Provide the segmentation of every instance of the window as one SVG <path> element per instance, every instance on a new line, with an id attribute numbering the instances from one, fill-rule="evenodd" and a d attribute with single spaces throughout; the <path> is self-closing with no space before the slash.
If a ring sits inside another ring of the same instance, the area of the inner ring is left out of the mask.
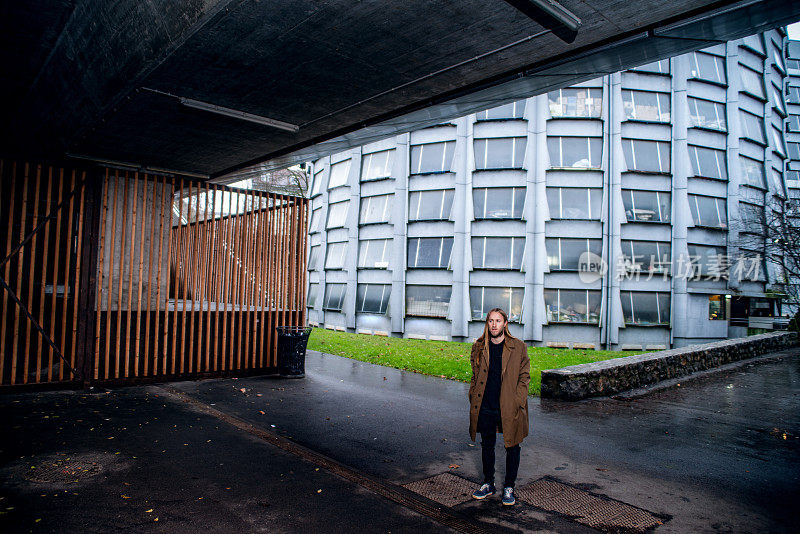
<path id="1" fill-rule="evenodd" d="M 671 245 L 667 242 L 637 241 L 633 240 L 622 240 L 621 245 L 623 262 L 627 269 L 633 272 L 664 273 L 670 271 L 671 253 Z"/>
<path id="2" fill-rule="evenodd" d="M 651 141 L 636 139 L 623 139 L 622 144 L 628 171 L 653 172 L 666 173 L 670 173 L 670 143 L 661 141 Z"/>
<path id="3" fill-rule="evenodd" d="M 321 188 L 323 173 L 324 168 L 314 173 L 312 190 L 311 195 L 313 197 L 321 192 Z"/>
<path id="4" fill-rule="evenodd" d="M 330 190 L 342 186 L 347 185 L 347 181 L 351 164 L 351 160 L 349 159 L 331 165 L 330 176 L 328 188 Z"/>
<path id="5" fill-rule="evenodd" d="M 744 110 L 740 110 L 740 119 L 742 131 L 742 137 L 752 140 L 761 144 L 766 144 L 763 118 L 757 116 Z"/>
<path id="6" fill-rule="evenodd" d="M 766 269 L 765 259 L 759 252 L 750 250 L 740 249 L 738 255 L 731 265 L 732 276 L 738 280 L 765 281 Z"/>
<path id="7" fill-rule="evenodd" d="M 786 61 L 786 65 L 788 69 L 800 70 L 800 60 L 796 59 L 787 59 Z"/>
<path id="8" fill-rule="evenodd" d="M 787 142 L 787 154 L 789 159 L 794 160 L 800 160 L 800 143 L 794 142 Z"/>
<path id="9" fill-rule="evenodd" d="M 318 265 L 321 246 L 320 245 L 310 246 L 310 250 L 308 264 L 308 270 L 312 271 L 318 269 Z"/>
<path id="10" fill-rule="evenodd" d="M 720 278 L 726 278 L 728 275 L 728 264 L 726 251 L 726 247 L 720 247 L 688 244 L 687 248 L 690 262 L 689 269 L 689 274 L 691 278 L 711 277 Z"/>
<path id="11" fill-rule="evenodd" d="M 554 168 L 600 168 L 601 164 L 602 148 L 602 139 L 590 137 L 548 137 L 547 142 L 550 159 L 550 166 Z"/>
<path id="12" fill-rule="evenodd" d="M 752 233 L 763 233 L 764 229 L 764 220 L 765 212 L 764 207 L 756 204 L 747 203 L 740 201 L 739 204 L 739 211 L 742 227 L 742 231 Z"/>
<path id="13" fill-rule="evenodd" d="M 796 104 L 800 103 L 800 87 L 796 86 L 787 86 L 787 101 L 790 103 Z"/>
<path id="14" fill-rule="evenodd" d="M 319 283 L 310 283 L 309 286 L 307 300 L 307 307 L 311 308 L 315 307 L 316 303 L 317 296 L 319 291 Z"/>
<path id="15" fill-rule="evenodd" d="M 554 91 L 548 93 L 550 114 L 554 118 L 563 118 L 567 117 L 576 118 L 598 118 L 601 116 L 602 100 L 602 89 L 598 88 L 567 88 Z"/>
<path id="16" fill-rule="evenodd" d="M 385 314 L 388 307 L 391 288 L 391 284 L 358 284 L 357 288 L 356 305 L 356 313 L 370 313 Z"/>
<path id="17" fill-rule="evenodd" d="M 349 201 L 343 201 L 345 202 L 340 202 L 329 204 L 328 213 L 327 229 L 336 228 L 345 226 L 348 212 Z"/>
<path id="18" fill-rule="evenodd" d="M 406 285 L 406 316 L 440 317 L 447 318 L 452 288 L 451 286 L 436 286 Z"/>
<path id="19" fill-rule="evenodd" d="M 408 240 L 408 268 L 431 268 L 444 269 L 449 268 L 450 259 L 453 242 L 453 238 L 437 238 L 412 238 Z"/>
<path id="20" fill-rule="evenodd" d="M 431 220 L 446 220 L 450 218 L 454 196 L 454 190 L 435 190 L 431 191 L 419 191 L 411 192 L 409 198 L 409 212 L 408 221 Z"/>
<path id="21" fill-rule="evenodd" d="M 726 295 L 709 295 L 708 320 L 725 320 L 727 317 L 727 310 Z"/>
<path id="22" fill-rule="evenodd" d="M 688 198 L 693 219 L 696 226 L 700 226 L 716 228 L 727 228 L 727 216 L 725 202 L 725 198 L 720 198 L 689 194 Z"/>
<path id="23" fill-rule="evenodd" d="M 754 70 L 747 67 L 740 63 L 740 74 L 742 85 L 742 91 L 762 100 L 766 100 L 766 93 L 763 80 L 762 75 Z"/>
<path id="24" fill-rule="evenodd" d="M 548 322 L 586 323 L 595 324 L 599 323 L 601 303 L 601 291 L 592 290 L 544 289 L 544 297 Z"/>
<path id="25" fill-rule="evenodd" d="M 472 313 L 472 320 L 485 320 L 489 311 L 495 308 L 501 308 L 507 312 L 508 316 L 509 322 L 521 322 L 521 317 L 524 288 L 498 287 L 470 287 L 470 298 Z"/>
<path id="26" fill-rule="evenodd" d="M 525 152 L 527 138 L 523 137 L 515 137 L 513 138 L 503 138 L 475 139 L 474 144 L 475 165 L 477 170 L 488 169 L 522 168 Z"/>
<path id="27" fill-rule="evenodd" d="M 333 270 L 344 269 L 345 255 L 347 247 L 347 242 L 342 242 L 328 243 L 326 253 L 325 269 Z"/>
<path id="28" fill-rule="evenodd" d="M 310 225 L 310 233 L 320 232 L 320 228 L 322 212 L 322 208 L 312 209 L 312 213 Z"/>
<path id="29" fill-rule="evenodd" d="M 788 116 L 787 129 L 788 132 L 800 132 L 800 115 L 791 114 Z"/>
<path id="30" fill-rule="evenodd" d="M 691 77 L 726 85 L 727 81 L 724 58 L 701 52 L 693 52 L 690 61 L 690 65 Z"/>
<path id="31" fill-rule="evenodd" d="M 621 291 L 620 293 L 624 320 L 626 325 L 636 325 L 640 326 L 653 325 L 668 325 L 670 316 L 670 293 L 658 292 L 628 291 Z"/>
<path id="32" fill-rule="evenodd" d="M 552 219 L 592 219 L 597 220 L 600 218 L 602 194 L 602 189 L 596 188 L 576 188 L 548 187 L 546 191 L 551 220 Z"/>
<path id="33" fill-rule="evenodd" d="M 777 111 L 780 116 L 785 117 L 787 115 L 782 91 L 774 84 L 771 84 L 773 101 L 772 102 L 773 108 Z"/>
<path id="34" fill-rule="evenodd" d="M 394 149 L 367 154 L 362 157 L 361 182 L 381 179 L 390 177 L 395 153 Z"/>
<path id="35" fill-rule="evenodd" d="M 627 221 L 632 222 L 669 222 L 671 217 L 670 210 L 671 210 L 670 193 L 652 191 L 630 190 L 622 190 L 623 203 Z"/>
<path id="36" fill-rule="evenodd" d="M 602 239 L 547 238 L 545 241 L 548 264 L 551 271 L 578 271 L 581 264 L 581 256 L 587 253 L 592 253 L 599 257 L 602 255 Z M 585 256 L 583 264 L 585 265 Z"/>
<path id="37" fill-rule="evenodd" d="M 772 125 L 773 150 L 781 156 L 785 158 L 786 152 L 786 148 L 782 131 Z"/>
<path id="38" fill-rule="evenodd" d="M 444 142 L 416 145 L 411 146 L 410 157 L 411 161 L 410 168 L 410 174 L 415 174 L 445 172 L 450 172 L 455 148 L 455 141 Z"/>
<path id="39" fill-rule="evenodd" d="M 742 183 L 748 185 L 764 189 L 766 188 L 763 163 L 740 155 L 740 162 L 742 173 Z"/>
<path id="40" fill-rule="evenodd" d="M 696 98 L 688 97 L 688 104 L 691 121 L 691 126 L 726 131 L 727 127 L 724 104 Z"/>
<path id="41" fill-rule="evenodd" d="M 390 221 L 393 194 L 383 195 L 365 197 L 361 198 L 360 224 L 368 224 L 386 222 Z"/>
<path id="42" fill-rule="evenodd" d="M 670 93 L 664 93 L 645 91 L 622 90 L 622 96 L 626 119 L 631 120 L 659 122 L 670 122 Z"/>
<path id="43" fill-rule="evenodd" d="M 475 219 L 518 219 L 522 217 L 525 195 L 525 187 L 520 188 L 479 188 L 473 189 L 473 203 Z"/>
<path id="44" fill-rule="evenodd" d="M 346 283 L 328 283 L 325 288 L 325 293 L 323 305 L 323 309 L 334 311 L 341 311 L 343 306 L 344 299 L 346 292 Z"/>
<path id="45" fill-rule="evenodd" d="M 481 121 L 486 120 L 519 119 L 523 118 L 526 104 L 525 100 L 510 103 L 477 113 L 476 116 L 476 120 Z"/>
<path id="46" fill-rule="evenodd" d="M 364 240 L 360 242 L 359 251 L 358 268 L 365 268 L 388 269 L 390 264 L 391 246 L 391 239 L 380 239 L 376 240 Z"/>
<path id="47" fill-rule="evenodd" d="M 517 270 L 521 269 L 523 252 L 525 244 L 525 238 L 521 237 L 473 237 L 471 242 L 472 246 L 472 264 L 474 269 L 512 269 Z"/>
<path id="48" fill-rule="evenodd" d="M 688 145 L 689 158 L 691 163 L 694 176 L 727 180 L 728 176 L 727 172 L 726 157 L 725 151 L 712 149 L 693 145 Z"/>
<path id="49" fill-rule="evenodd" d="M 636 67 L 630 70 L 637 72 L 653 73 L 658 74 L 669 74 L 670 72 L 669 59 L 665 59 L 659 61 Z"/>

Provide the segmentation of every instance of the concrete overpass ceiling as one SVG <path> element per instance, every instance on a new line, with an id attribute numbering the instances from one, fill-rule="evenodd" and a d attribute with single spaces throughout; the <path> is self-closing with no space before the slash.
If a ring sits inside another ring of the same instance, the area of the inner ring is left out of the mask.
<path id="1" fill-rule="evenodd" d="M 10 153 L 81 156 L 219 177 L 234 169 L 268 159 L 276 166 L 308 159 L 614 71 L 782 25 L 800 19 L 800 3 L 781 0 L 718 1 L 678 0 L 659 2 L 564 0 L 560 3 L 582 21 L 572 43 L 542 18 L 544 26 L 512 5 L 520 1 L 476 0 L 326 2 L 233 0 L 221 1 L 121 0 L 117 2 L 41 1 L 7 3 L 0 9 L 2 113 L 4 145 Z M 295 125 L 298 131 L 289 131 L 183 105 L 182 98 Z"/>

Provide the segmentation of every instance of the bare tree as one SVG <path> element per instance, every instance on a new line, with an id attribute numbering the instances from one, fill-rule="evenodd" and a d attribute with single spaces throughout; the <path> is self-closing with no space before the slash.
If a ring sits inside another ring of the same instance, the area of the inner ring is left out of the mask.
<path id="1" fill-rule="evenodd" d="M 260 164 L 242 170 L 225 177 L 225 182 L 234 187 L 240 187 L 244 188 L 305 197 L 308 195 L 310 177 L 308 169 L 305 165 L 291 167 L 286 169 L 268 170 L 265 165 Z"/>

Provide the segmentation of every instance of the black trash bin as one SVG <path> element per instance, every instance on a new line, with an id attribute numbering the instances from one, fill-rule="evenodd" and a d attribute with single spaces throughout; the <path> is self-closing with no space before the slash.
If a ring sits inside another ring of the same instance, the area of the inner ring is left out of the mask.
<path id="1" fill-rule="evenodd" d="M 281 377 L 290 378 L 303 378 L 305 375 L 305 359 L 307 343 L 311 332 L 311 328 L 306 326 L 277 326 L 278 338 L 278 345 L 277 350 L 279 373 Z"/>

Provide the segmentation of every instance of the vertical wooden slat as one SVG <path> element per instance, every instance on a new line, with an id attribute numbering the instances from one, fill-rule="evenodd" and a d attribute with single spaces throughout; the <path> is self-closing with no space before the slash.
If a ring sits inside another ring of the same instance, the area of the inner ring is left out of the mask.
<path id="1" fill-rule="evenodd" d="M 66 357 L 66 353 L 68 296 L 71 295 L 76 298 L 70 288 L 69 278 L 72 254 L 74 225 L 73 221 L 74 201 L 76 196 L 73 192 L 75 188 L 75 172 L 74 169 L 71 173 L 69 192 L 71 196 L 68 205 L 68 212 L 65 224 L 66 233 L 65 246 L 66 257 L 64 275 L 64 285 L 62 317 L 60 353 Z M 64 366 L 62 365 L 59 372 L 59 379 L 63 379 L 64 372 Z M 76 343 L 74 337 L 70 337 L 73 348 Z M 71 364 L 74 369 L 74 361 Z"/>
<path id="2" fill-rule="evenodd" d="M 188 372 L 195 372 L 194 364 L 196 359 L 196 355 L 194 349 L 194 343 L 195 321 L 197 314 L 195 310 L 195 306 L 198 294 L 200 263 L 200 226 L 199 222 L 200 216 L 200 210 L 199 206 L 201 185 L 197 184 L 195 191 L 195 197 L 194 222 L 190 223 L 192 247 L 190 251 L 191 257 L 189 278 L 190 282 L 191 310 L 189 318 L 190 322 L 189 331 L 190 332 L 188 358 Z"/>
<path id="3" fill-rule="evenodd" d="M 295 304 L 297 283 L 299 275 L 297 271 L 298 263 L 297 251 L 298 237 L 298 212 L 296 199 L 292 199 L 290 214 L 290 223 L 291 223 L 289 252 L 291 269 L 287 274 L 287 282 L 289 290 L 288 296 L 289 320 L 292 326 L 297 326 L 296 317 L 296 308 Z"/>
<path id="4" fill-rule="evenodd" d="M 280 306 L 280 326 L 286 326 L 286 312 L 288 291 L 287 290 L 287 278 L 289 262 L 288 260 L 289 230 L 290 225 L 289 216 L 289 207 L 288 198 L 282 196 L 284 201 L 282 211 L 282 244 L 281 267 L 280 271 L 281 275 L 280 288 L 281 293 Z"/>
<path id="5" fill-rule="evenodd" d="M 188 298 L 188 280 L 189 275 L 188 270 L 190 237 L 189 230 L 191 223 L 191 203 L 193 187 L 191 180 L 188 185 L 187 210 L 186 225 L 181 224 L 182 236 L 182 246 L 181 248 L 183 253 L 182 270 L 183 296 L 182 301 L 182 314 L 181 345 L 179 371 L 183 374 L 185 366 L 186 324 L 186 302 Z"/>
<path id="6" fill-rule="evenodd" d="M 200 259 L 199 257 L 200 269 L 198 274 L 199 282 L 199 300 L 198 321 L 197 344 L 197 373 L 207 369 L 207 364 L 204 369 L 202 363 L 203 350 L 208 341 L 203 334 L 204 330 L 206 311 L 204 307 L 207 300 L 206 290 L 208 259 L 208 230 L 209 226 L 208 219 L 209 193 L 210 190 L 208 184 L 203 184 L 204 190 L 204 217 L 202 225 L 199 225 L 201 239 L 199 247 L 200 251 Z"/>
<path id="7" fill-rule="evenodd" d="M 243 351 L 245 368 L 250 368 L 250 356 L 249 343 L 251 328 L 251 317 L 249 297 L 250 281 L 252 271 L 250 264 L 250 251 L 252 247 L 252 241 L 251 237 L 253 221 L 252 211 L 246 210 L 245 231 L 244 239 L 245 239 L 243 263 L 244 268 L 243 273 L 243 296 L 242 301 L 246 310 L 243 316 L 245 318 L 244 331 L 244 346 Z M 245 196 L 246 207 L 244 208 L 248 210 L 247 205 L 248 201 L 253 198 L 248 192 Z"/>
<path id="8" fill-rule="evenodd" d="M 173 255 L 177 255 L 178 247 L 178 233 L 170 222 L 169 233 L 169 246 L 172 252 L 169 258 L 169 264 L 174 266 L 174 286 L 172 291 L 174 295 L 173 306 L 172 337 L 170 373 L 174 374 L 176 365 L 176 343 L 177 339 L 176 327 L 177 323 L 178 279 L 178 264 L 176 260 L 173 264 Z M 178 224 L 178 229 L 180 229 L 182 208 L 183 180 L 182 178 L 178 180 L 179 209 Z M 172 177 L 173 190 L 170 202 L 171 211 L 170 214 L 170 221 L 174 218 L 174 204 L 175 200 L 174 196 L 176 179 Z M 165 352 L 164 367 L 164 373 L 166 373 L 166 356 L 169 328 L 165 329 L 164 348 Z M 167 296 L 168 300 L 170 294 L 168 290 Z"/>
<path id="9" fill-rule="evenodd" d="M 124 280 L 126 239 L 128 203 L 129 181 L 128 171 L 125 171 L 123 178 L 124 184 L 122 205 L 121 238 L 119 254 L 114 257 L 119 261 L 118 276 L 118 287 L 116 332 L 115 339 L 115 353 L 114 378 L 118 378 L 120 374 L 120 343 L 121 327 L 122 305 L 122 291 Z"/>
<path id="10" fill-rule="evenodd" d="M 34 264 L 32 268 L 37 269 L 41 268 L 41 275 L 39 287 L 38 312 L 38 322 L 40 326 L 44 327 L 44 317 L 45 289 L 47 276 L 48 258 L 49 235 L 53 225 L 48 224 L 50 220 L 46 220 L 39 232 L 43 234 L 42 261 L 38 264 Z M 42 370 L 42 350 L 43 340 L 41 332 L 36 332 L 35 336 L 37 340 L 36 351 L 36 369 L 35 382 L 41 382 Z M 52 204 L 52 184 L 53 180 L 52 171 L 52 167 L 48 167 L 44 209 L 45 217 L 49 215 Z M 53 354 L 48 345 L 48 351 L 50 363 L 47 373 L 48 377 L 52 378 L 52 362 Z M 33 271 L 29 274 L 33 275 Z"/>
<path id="11" fill-rule="evenodd" d="M 118 209 L 119 175 L 119 171 L 115 170 L 114 175 L 114 189 L 112 203 L 112 212 L 110 237 L 111 241 L 108 253 L 109 258 L 108 277 L 108 293 L 105 313 L 106 319 L 105 352 L 105 360 L 104 379 L 110 378 L 110 360 L 111 348 L 110 344 L 111 338 L 112 299 L 114 284 L 114 275 L 116 262 L 120 259 L 116 251 L 116 222 Z"/>
<path id="12" fill-rule="evenodd" d="M 55 343 L 56 339 L 56 315 L 58 276 L 60 261 L 61 249 L 60 245 L 64 242 L 60 239 L 63 208 L 61 206 L 56 214 L 56 223 L 54 233 L 54 247 L 53 272 L 51 280 L 51 305 L 49 323 L 50 327 L 49 334 L 50 339 Z M 59 168 L 57 200 L 55 205 L 60 206 L 63 198 L 63 168 Z M 48 382 L 52 381 L 52 368 L 54 364 L 54 351 L 50 350 L 48 364 Z M 63 379 L 63 369 L 64 367 L 63 362 L 59 364 L 59 379 Z M 64 332 L 62 329 L 60 337 L 64 338 Z"/>
<path id="13" fill-rule="evenodd" d="M 263 282 L 262 278 L 263 268 L 263 252 L 265 245 L 263 238 L 263 232 L 265 225 L 265 212 L 263 209 L 263 194 L 259 192 L 256 197 L 258 202 L 257 217 L 257 230 L 255 235 L 256 249 L 256 260 L 254 278 L 254 324 L 258 326 L 254 330 L 253 341 L 254 367 L 262 367 L 262 357 L 260 353 L 259 335 L 263 330 L 263 324 L 261 320 L 263 316 L 263 301 L 262 296 Z"/>
<path id="14" fill-rule="evenodd" d="M 269 356 L 268 366 L 275 367 L 274 358 L 275 352 L 273 348 L 276 336 L 275 327 L 277 323 L 276 312 L 276 276 L 278 244 L 277 236 L 278 220 L 278 199 L 276 194 L 270 194 L 271 198 L 269 240 L 270 240 L 269 251 L 268 290 L 267 296 L 268 300 L 268 308 L 267 353 Z"/>
<path id="15" fill-rule="evenodd" d="M 138 278 L 136 311 L 134 358 L 133 375 L 138 377 L 139 373 L 140 345 L 141 321 L 143 272 L 144 252 L 144 237 L 147 226 L 147 222 L 146 215 L 148 211 L 147 195 L 148 191 L 148 176 L 146 173 L 141 181 L 142 189 L 141 226 L 139 242 Z"/>
<path id="16" fill-rule="evenodd" d="M 17 177 L 17 163 L 13 162 L 11 170 L 11 187 L 9 199 L 9 216 L 7 228 L 6 243 L 6 249 L 4 257 L 8 257 L 11 252 L 12 246 L 14 215 L 16 201 L 15 197 Z M 2 303 L 3 301 L 2 321 L 0 324 L 0 385 L 3 384 L 6 356 L 6 338 L 8 309 L 10 302 L 6 291 L 2 291 L 3 296 Z M 10 283 L 10 275 L 11 261 L 7 261 L 5 265 L 3 279 Z M 4 161 L 0 159 L 0 175 L 5 176 L 6 167 Z M 16 357 L 15 351 L 8 355 L 13 361 Z"/>
<path id="17" fill-rule="evenodd" d="M 237 307 L 236 315 L 237 325 L 236 343 L 237 348 L 236 359 L 236 369 L 241 369 L 242 363 L 242 321 L 243 317 L 242 304 L 242 284 L 243 280 L 242 271 L 242 261 L 244 245 L 244 225 L 245 227 L 244 213 L 241 209 L 241 193 L 237 191 L 237 231 L 236 250 L 235 254 L 236 262 L 235 302 Z"/>
<path id="18" fill-rule="evenodd" d="M 85 193 L 86 189 L 85 180 L 85 170 L 81 176 L 81 184 L 80 201 L 78 207 L 78 234 L 75 268 L 72 330 L 72 339 L 76 340 L 78 335 L 79 305 L 79 299 L 80 285 L 79 281 L 81 276 L 82 251 L 85 211 Z M 73 346 L 70 361 L 73 368 L 76 366 L 77 343 L 73 341 Z M 91 262 L 88 268 L 93 268 Z"/>
<path id="19" fill-rule="evenodd" d="M 229 252 L 231 227 L 232 201 L 233 194 L 229 191 L 226 191 L 228 200 L 228 208 L 225 223 L 222 262 L 222 286 L 220 298 L 224 305 L 222 333 L 222 361 L 221 370 L 228 370 L 228 352 L 227 336 L 228 308 L 231 274 L 229 259 Z"/>
<path id="20" fill-rule="evenodd" d="M 133 281 L 136 263 L 135 250 L 136 252 L 137 209 L 139 190 L 139 186 L 138 171 L 136 171 L 131 178 L 133 182 L 132 187 L 133 191 L 131 233 L 130 241 L 128 280 L 127 302 L 125 310 L 125 337 L 124 364 L 123 368 L 124 378 L 130 378 L 129 368 L 132 355 L 131 325 L 133 321 Z"/>
<path id="21" fill-rule="evenodd" d="M 100 348 L 101 319 L 102 307 L 102 294 L 104 286 L 104 281 L 110 278 L 105 275 L 104 255 L 105 257 L 105 234 L 108 205 L 109 183 L 109 178 L 110 170 L 106 168 L 105 176 L 103 182 L 103 203 L 100 218 L 101 223 L 100 230 L 99 256 L 98 263 L 99 267 L 98 286 L 96 294 L 97 298 L 96 309 L 94 364 L 94 370 L 93 375 L 95 380 L 99 378 Z M 109 257 L 110 263 L 113 262 L 113 258 Z"/>
<path id="22" fill-rule="evenodd" d="M 164 208 L 168 198 L 170 202 L 169 220 L 172 221 L 172 196 L 167 194 L 166 174 L 162 179 L 161 189 L 159 219 L 159 228 L 158 237 L 159 241 L 158 250 L 158 261 L 156 279 L 157 286 L 155 320 L 156 330 L 154 337 L 154 345 L 153 352 L 154 356 L 153 369 L 154 374 L 158 374 L 158 355 L 161 354 L 159 350 L 159 325 L 164 331 L 164 336 L 168 335 L 168 312 L 166 309 L 163 323 L 160 317 L 161 305 L 162 267 L 163 259 L 164 223 L 165 219 Z M 167 285 L 167 298 L 169 294 L 169 283 L 170 279 L 168 267 L 165 277 L 165 281 Z M 163 373 L 166 374 L 166 353 L 163 352 L 162 363 Z M 168 244 L 171 242 L 169 231 L 171 228 L 171 221 L 168 230 Z M 168 266 L 170 249 L 168 245 Z M 166 344 L 164 344 L 164 352 L 166 350 Z"/>
<path id="23" fill-rule="evenodd" d="M 206 258 L 206 281 L 204 285 L 204 302 L 206 303 L 205 320 L 204 350 L 205 356 L 205 372 L 211 371 L 211 344 L 212 342 L 210 324 L 211 324 L 212 303 L 214 298 L 212 289 L 212 285 L 214 278 L 214 267 L 213 263 L 214 255 L 214 246 L 216 218 L 216 186 L 212 187 L 207 185 L 207 199 L 206 210 L 208 210 L 208 195 L 212 195 L 211 206 L 211 219 L 209 220 L 207 212 L 205 221 L 206 237 L 204 251 Z"/>
<path id="24" fill-rule="evenodd" d="M 268 270 L 267 263 L 268 240 L 269 218 L 269 207 L 268 194 L 264 193 L 260 199 L 260 217 L 263 223 L 259 234 L 260 252 L 259 286 L 258 303 L 260 307 L 258 337 L 258 362 L 259 368 L 264 368 L 265 351 L 264 342 L 264 335 L 267 325 L 265 322 L 265 316 L 266 300 L 265 296 L 266 286 L 266 274 Z"/>
<path id="25" fill-rule="evenodd" d="M 232 348 L 233 344 L 227 344 L 227 329 L 228 317 L 230 316 L 231 335 L 233 335 L 234 323 L 234 308 L 235 302 L 233 298 L 233 292 L 235 276 L 234 273 L 234 256 L 233 245 L 236 234 L 236 219 L 233 206 L 234 192 L 229 191 L 229 209 L 225 262 L 226 260 L 226 275 L 224 279 L 226 283 L 225 297 L 227 302 L 231 304 L 229 312 L 226 304 L 226 313 L 224 317 L 223 332 L 223 341 L 225 352 L 225 370 L 233 369 L 234 355 Z"/>
<path id="26" fill-rule="evenodd" d="M 35 233 L 29 242 L 30 248 L 29 260 L 27 271 L 28 280 L 27 301 L 26 306 L 29 312 L 32 313 L 33 298 L 34 272 L 37 266 L 36 257 L 37 248 L 36 246 L 37 236 Z M 31 330 L 32 324 L 30 320 L 26 320 L 26 328 L 24 352 L 24 362 L 23 383 L 27 383 L 30 370 L 30 350 Z M 37 165 L 33 211 L 32 228 L 36 227 L 38 223 L 39 213 L 39 203 L 41 180 L 41 165 Z"/>
<path id="27" fill-rule="evenodd" d="M 12 386 L 16 383 L 17 367 L 19 359 L 18 349 L 19 345 L 19 328 L 20 310 L 19 306 L 15 306 L 12 347 L 11 358 L 12 358 L 11 381 Z M 21 215 L 19 239 L 21 243 L 25 236 L 25 227 L 28 205 L 28 188 L 30 167 L 30 163 L 25 163 L 24 170 L 24 177 L 22 197 Z M 23 266 L 24 247 L 17 252 L 18 256 L 17 261 L 17 277 L 15 291 L 19 298 L 21 293 Z"/>

